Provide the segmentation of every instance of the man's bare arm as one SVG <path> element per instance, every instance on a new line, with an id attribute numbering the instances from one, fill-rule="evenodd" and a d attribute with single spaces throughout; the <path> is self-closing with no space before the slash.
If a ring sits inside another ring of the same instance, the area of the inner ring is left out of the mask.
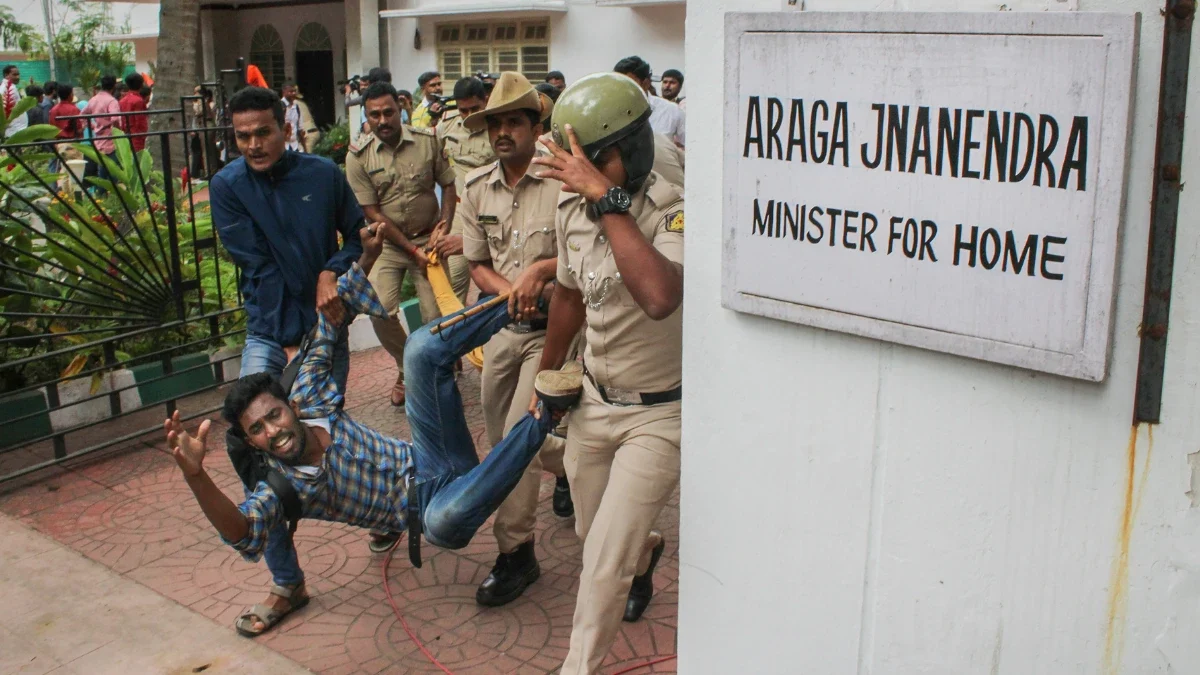
<path id="1" fill-rule="evenodd" d="M 203 468 L 207 437 L 211 427 L 211 420 L 203 420 L 194 437 L 182 427 L 179 411 L 175 411 L 171 418 L 165 419 L 164 428 L 172 453 L 196 499 L 209 521 L 226 541 L 237 542 L 245 538 L 249 532 L 249 525 L 245 517 L 236 506 L 215 484 Z"/>

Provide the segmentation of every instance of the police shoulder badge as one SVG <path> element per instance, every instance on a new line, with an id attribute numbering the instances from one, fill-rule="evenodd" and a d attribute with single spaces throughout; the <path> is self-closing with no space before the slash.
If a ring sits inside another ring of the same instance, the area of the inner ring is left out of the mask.
<path id="1" fill-rule="evenodd" d="M 671 232 L 684 232 L 684 212 L 681 210 L 669 213 L 665 218 L 665 221 L 667 225 L 666 229 Z"/>

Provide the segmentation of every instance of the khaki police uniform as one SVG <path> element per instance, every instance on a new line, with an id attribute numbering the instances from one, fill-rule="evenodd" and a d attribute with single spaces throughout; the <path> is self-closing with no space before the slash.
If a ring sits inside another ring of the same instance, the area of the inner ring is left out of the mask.
<path id="1" fill-rule="evenodd" d="M 473 133 L 463 125 L 464 117 L 456 110 L 447 112 L 442 122 L 437 125 L 436 133 L 443 146 L 443 155 L 455 171 L 457 196 L 461 205 L 465 191 L 467 174 L 496 160 L 486 129 Z M 448 263 L 448 275 L 452 286 L 460 301 L 465 305 L 470 282 L 469 265 L 465 256 L 450 256 Z M 460 214 L 457 210 L 449 234 L 460 236 L 463 232 L 463 222 Z"/>
<path id="2" fill-rule="evenodd" d="M 585 199 L 564 193 L 558 207 L 558 283 L 581 292 L 586 308 L 585 386 L 579 406 L 571 412 L 565 464 L 575 506 L 576 530 L 583 543 L 583 565 L 567 659 L 561 672 L 565 675 L 596 672 L 615 639 L 634 576 L 647 570 L 655 541 L 649 537 L 653 524 L 678 485 L 680 466 L 681 403 L 677 395 L 682 379 L 681 354 L 682 310 L 658 322 L 645 315 L 622 282 L 612 251 L 599 225 L 587 217 Z M 678 189 L 653 172 L 640 192 L 633 197 L 630 212 L 646 239 L 671 262 L 683 265 L 683 197 Z M 677 400 L 645 405 L 643 393 Z"/>
<path id="3" fill-rule="evenodd" d="M 663 134 L 654 134 L 655 148 L 655 156 L 652 170 L 683 192 L 685 179 L 684 154 L 672 140 Z"/>
<path id="4" fill-rule="evenodd" d="M 541 166 L 532 164 L 514 189 L 505 182 L 503 166 L 498 161 L 469 173 L 459 212 L 463 217 L 464 257 L 474 262 L 491 262 L 494 270 L 512 284 L 532 264 L 557 257 L 555 218 L 561 187 L 560 181 L 534 175 Z M 485 345 L 481 393 L 488 444 L 494 447 L 527 411 L 545 342 L 545 320 L 511 325 L 497 334 Z M 564 442 L 549 435 L 539 455 L 532 460 L 520 481 L 496 512 L 494 532 L 501 553 L 510 553 L 533 537 L 542 469 L 561 476 Z"/>
<path id="5" fill-rule="evenodd" d="M 415 246 L 421 247 L 428 243 L 430 233 L 440 218 L 441 209 L 434 191 L 434 184 L 446 186 L 454 183 L 454 173 L 442 154 L 440 145 L 432 129 L 420 129 L 403 124 L 401 139 L 395 150 L 371 134 L 361 136 L 350 148 L 346 163 L 347 180 L 361 205 L 377 205 L 384 215 L 394 223 Z M 393 357 L 403 376 L 403 349 L 407 337 L 396 316 L 400 301 L 400 294 L 405 275 L 412 271 L 423 319 L 427 322 L 441 316 L 432 288 L 414 260 L 400 249 L 385 241 L 382 251 L 369 277 L 384 306 L 393 317 L 386 320 L 372 317 L 373 326 L 381 343 Z"/>

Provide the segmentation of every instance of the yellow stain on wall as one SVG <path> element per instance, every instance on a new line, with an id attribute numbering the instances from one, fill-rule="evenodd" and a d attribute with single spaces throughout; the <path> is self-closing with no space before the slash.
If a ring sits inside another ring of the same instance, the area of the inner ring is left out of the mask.
<path id="1" fill-rule="evenodd" d="M 1104 658 L 1104 674 L 1115 675 L 1120 672 L 1124 648 L 1124 637 L 1127 615 L 1129 576 L 1129 562 L 1133 525 L 1144 494 L 1153 446 L 1153 429 L 1147 425 L 1147 441 L 1141 477 L 1136 478 L 1138 425 L 1134 425 L 1131 429 L 1126 452 L 1126 472 L 1124 484 L 1124 498 L 1117 540 L 1117 551 L 1114 559 L 1109 589 L 1107 624 Z"/>

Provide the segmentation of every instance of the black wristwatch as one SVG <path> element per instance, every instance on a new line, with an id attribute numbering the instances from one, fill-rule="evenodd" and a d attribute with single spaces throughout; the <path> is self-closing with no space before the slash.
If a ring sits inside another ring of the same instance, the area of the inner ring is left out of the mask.
<path id="1" fill-rule="evenodd" d="M 612 187 L 592 206 L 593 214 L 598 218 L 609 213 L 627 213 L 631 207 L 632 201 L 630 194 L 621 187 Z"/>

